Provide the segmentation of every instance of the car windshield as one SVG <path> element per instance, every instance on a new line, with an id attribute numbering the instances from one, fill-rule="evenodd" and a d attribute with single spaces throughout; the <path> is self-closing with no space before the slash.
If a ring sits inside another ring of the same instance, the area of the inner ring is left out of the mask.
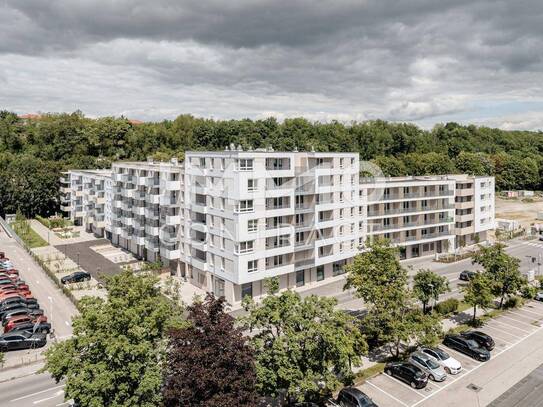
<path id="1" fill-rule="evenodd" d="M 438 348 L 434 350 L 436 354 L 440 360 L 444 360 L 449 359 L 450 356 L 446 352 L 441 349 Z"/>
<path id="2" fill-rule="evenodd" d="M 477 342 L 471 339 L 469 340 L 467 340 L 468 346 L 471 348 L 478 348 L 479 346 Z"/>
<path id="3" fill-rule="evenodd" d="M 430 359 L 429 358 L 426 362 L 428 367 L 431 369 L 435 369 L 439 368 L 439 364 L 438 364 L 434 361 Z"/>

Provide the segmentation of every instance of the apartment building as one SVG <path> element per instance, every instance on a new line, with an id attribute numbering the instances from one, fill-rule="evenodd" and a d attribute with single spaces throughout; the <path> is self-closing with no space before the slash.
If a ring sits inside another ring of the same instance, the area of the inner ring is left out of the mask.
<path id="1" fill-rule="evenodd" d="M 450 176 L 456 180 L 455 206 L 455 225 L 456 247 L 464 247 L 479 243 L 487 240 L 488 231 L 495 229 L 495 186 L 493 177 L 472 177 L 462 175 L 458 176 Z"/>
<path id="2" fill-rule="evenodd" d="M 106 237 L 116 244 L 149 261 L 160 260 L 192 284 L 226 298 L 231 303 L 239 302 L 245 295 L 257 297 L 264 293 L 264 279 L 278 276 L 280 288 L 293 288 L 315 283 L 343 273 L 345 265 L 358 253 L 367 249 L 369 243 L 378 238 L 386 238 L 399 247 L 401 259 L 452 252 L 459 247 L 485 241 L 489 230 L 494 229 L 494 179 L 490 177 L 473 177 L 465 175 L 449 175 L 425 177 L 363 178 L 359 176 L 360 165 L 357 153 L 275 152 L 271 150 L 246 151 L 231 148 L 221 152 L 186 152 L 185 162 L 117 162 L 112 165 L 110 202 L 111 210 L 110 225 L 106 227 Z M 78 170 L 63 176 L 62 189 L 70 199 L 70 215 L 85 224 L 97 215 L 88 216 L 85 204 L 88 187 L 95 187 Z"/>
<path id="3" fill-rule="evenodd" d="M 181 207 L 183 203 L 183 166 L 174 159 L 170 162 L 155 162 L 150 159 L 146 162 L 117 162 L 112 165 L 112 194 L 111 239 L 112 243 L 132 252 L 138 257 L 152 262 L 160 260 L 173 269 L 177 269 L 177 263 L 179 259 L 179 239 L 178 234 L 180 227 L 183 223 Z"/>
<path id="4" fill-rule="evenodd" d="M 87 231 L 94 234 L 98 237 L 105 237 L 110 230 L 111 220 L 111 207 L 112 201 L 111 190 L 111 170 L 73 170 L 62 174 L 61 180 L 61 208 L 65 215 L 73 221 L 75 225 L 84 225 Z"/>

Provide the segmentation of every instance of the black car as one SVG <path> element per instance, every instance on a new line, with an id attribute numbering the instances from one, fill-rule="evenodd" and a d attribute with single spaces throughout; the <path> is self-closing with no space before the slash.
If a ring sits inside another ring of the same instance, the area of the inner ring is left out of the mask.
<path id="1" fill-rule="evenodd" d="M 465 338 L 471 339 L 478 343 L 482 347 L 489 351 L 493 350 L 495 346 L 495 343 L 492 337 L 480 331 L 467 331 L 460 334 Z"/>
<path id="2" fill-rule="evenodd" d="M 38 323 L 30 322 L 25 322 L 15 326 L 10 332 L 20 331 L 37 332 L 46 334 L 50 333 L 51 329 L 51 324 L 47 322 L 36 322 Z"/>
<path id="3" fill-rule="evenodd" d="M 377 407 L 377 406 L 370 397 L 358 389 L 353 387 L 344 387 L 339 393 L 337 400 L 337 404 L 343 407 Z"/>
<path id="4" fill-rule="evenodd" d="M 25 302 L 21 300 L 17 301 L 19 302 L 14 302 L 4 305 L 0 306 L 0 318 L 2 318 L 5 314 L 10 312 L 11 311 L 16 310 L 20 308 L 27 308 Z"/>
<path id="5" fill-rule="evenodd" d="M 386 374 L 390 376 L 395 377 L 409 384 L 411 387 L 419 389 L 426 387 L 428 380 L 427 375 L 419 368 L 410 363 L 406 362 L 397 362 L 393 363 L 389 363 L 386 365 L 384 370 Z"/>
<path id="6" fill-rule="evenodd" d="M 20 302 L 24 303 L 25 302 L 25 298 L 21 296 L 15 296 L 17 297 L 12 297 L 6 298 L 0 301 L 0 308 L 1 308 L 9 304 L 14 303 Z"/>
<path id="7" fill-rule="evenodd" d="M 0 336 L 0 351 L 4 352 L 12 350 L 26 349 L 33 348 L 37 348 L 45 346 L 46 342 L 46 336 L 41 333 L 34 333 L 26 331 L 19 331 L 15 332 L 11 332 L 4 334 Z"/>
<path id="8" fill-rule="evenodd" d="M 12 310 L 4 314 L 2 318 L 2 326 L 6 326 L 10 318 L 14 317 L 15 316 L 25 315 L 34 316 L 39 316 L 44 314 L 44 311 L 41 309 L 32 309 L 25 307 L 21 307 Z"/>
<path id="9" fill-rule="evenodd" d="M 36 298 L 25 298 L 22 296 L 17 296 L 15 297 L 11 297 L 3 299 L 5 300 L 0 301 L 0 309 L 10 304 L 19 303 L 20 303 L 29 308 L 39 308 L 39 305 Z"/>
<path id="10" fill-rule="evenodd" d="M 81 282 L 90 280 L 92 276 L 88 273 L 83 271 L 77 271 L 61 278 L 61 282 L 62 284 L 73 283 Z"/>
<path id="11" fill-rule="evenodd" d="M 465 281 L 469 281 L 478 273 L 474 271 L 465 270 L 461 272 L 459 276 L 459 280 Z"/>
<path id="12" fill-rule="evenodd" d="M 490 358 L 490 352 L 484 348 L 480 346 L 477 342 L 472 339 L 465 338 L 461 335 L 446 335 L 443 341 L 443 344 L 459 352 L 467 355 L 479 361 L 488 361 Z"/>

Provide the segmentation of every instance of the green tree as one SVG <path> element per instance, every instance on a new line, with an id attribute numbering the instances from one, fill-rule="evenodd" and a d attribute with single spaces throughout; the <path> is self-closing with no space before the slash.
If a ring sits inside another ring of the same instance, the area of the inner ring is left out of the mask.
<path id="1" fill-rule="evenodd" d="M 352 368 L 361 364 L 361 356 L 367 352 L 367 345 L 353 318 L 343 311 L 335 309 L 337 302 L 334 298 L 319 297 L 312 295 L 303 299 L 296 293 L 288 290 L 280 294 L 270 294 L 259 304 L 255 304 L 248 296 L 245 301 L 245 306 L 249 314 L 243 320 L 246 326 L 253 334 L 251 341 L 256 354 L 257 387 L 261 394 L 276 396 L 279 390 L 284 389 L 289 399 L 297 401 L 310 401 L 321 402 L 326 398 L 342 383 L 349 384 L 353 379 Z"/>
<path id="2" fill-rule="evenodd" d="M 500 301 L 499 308 L 502 308 L 506 296 L 510 296 L 516 294 L 525 283 L 525 279 L 520 273 L 520 259 L 511 256 L 504 252 L 504 244 L 498 244 L 488 247 L 481 247 L 479 252 L 473 257 L 473 263 L 483 266 L 488 275 L 491 279 L 492 293 L 496 296 L 500 296 Z"/>
<path id="3" fill-rule="evenodd" d="M 472 322 L 475 324 L 477 307 L 483 308 L 487 308 L 491 306 L 494 298 L 492 292 L 491 285 L 492 287 L 492 280 L 486 272 L 476 274 L 476 275 L 471 278 L 467 286 L 463 289 L 465 302 L 473 307 L 473 317 Z"/>
<path id="4" fill-rule="evenodd" d="M 450 291 L 449 284 L 447 278 L 439 275 L 431 270 L 423 269 L 418 271 L 414 277 L 413 292 L 415 296 L 423 304 L 423 313 L 426 313 L 428 303 L 431 300 L 437 301 L 440 295 Z"/>
<path id="5" fill-rule="evenodd" d="M 367 307 L 367 314 L 362 323 L 362 328 L 376 346 L 387 344 L 393 357 L 399 357 L 402 347 L 412 342 L 421 343 L 426 343 L 434 341 L 441 330 L 439 320 L 431 315 L 425 315 L 413 305 L 413 294 L 409 289 L 407 284 L 408 278 L 407 272 L 400 264 L 398 258 L 398 249 L 391 246 L 389 242 L 380 240 L 375 242 L 370 246 L 370 250 L 355 257 L 354 262 L 346 267 L 348 274 L 346 288 L 354 288 L 358 297 L 363 299 Z"/>
<path id="6" fill-rule="evenodd" d="M 179 329 L 173 329 L 170 333 L 167 365 L 163 390 L 165 407 L 189 406 L 200 407 L 247 407 L 256 405 L 257 395 L 255 388 L 256 375 L 253 351 L 249 346 L 241 328 L 234 326 L 235 321 L 233 317 L 225 313 L 225 298 L 218 299 L 209 293 L 204 302 L 197 302 L 187 308 L 189 325 Z"/>
<path id="7" fill-rule="evenodd" d="M 44 368 L 58 381 L 66 379 L 65 398 L 79 400 L 83 406 L 157 406 L 161 401 L 162 370 L 166 341 L 164 340 L 167 329 L 182 326 L 181 310 L 163 296 L 158 289 L 158 279 L 150 276 L 136 276 L 129 269 L 106 280 L 107 300 L 94 297 L 84 297 L 79 303 L 80 315 L 73 319 L 73 337 L 53 345 L 46 353 L 46 363 Z"/>

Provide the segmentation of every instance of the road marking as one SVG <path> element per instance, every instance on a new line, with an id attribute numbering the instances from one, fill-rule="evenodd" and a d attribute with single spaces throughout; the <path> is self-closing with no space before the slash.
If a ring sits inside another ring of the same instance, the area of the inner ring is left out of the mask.
<path id="1" fill-rule="evenodd" d="M 443 345 L 447 347 L 447 352 L 451 351 L 452 352 L 458 356 L 461 357 L 466 358 L 468 361 L 473 362 L 477 365 L 475 366 L 477 366 L 484 363 L 485 362 L 476 361 L 478 360 L 474 359 L 468 355 L 464 354 L 446 346 L 447 345 Z M 474 369 L 473 367 L 472 369 Z"/>
<path id="2" fill-rule="evenodd" d="M 543 316 L 538 316 L 540 317 L 536 319 L 535 317 L 531 316 L 527 316 L 520 313 L 520 311 L 509 311 L 508 314 L 513 315 L 520 318 L 523 318 L 530 321 L 529 325 L 533 326 L 532 323 L 534 322 L 538 322 L 538 320 L 543 319 Z"/>
<path id="3" fill-rule="evenodd" d="M 492 322 L 501 324 L 520 331 L 524 332 L 528 334 L 529 333 L 533 331 L 528 331 L 517 327 L 507 323 L 496 320 L 491 320 L 488 322 Z"/>
<path id="4" fill-rule="evenodd" d="M 38 400 L 33 402 L 33 404 L 38 404 L 44 401 L 47 401 L 56 398 L 64 393 L 63 390 L 59 390 L 61 391 L 57 391 L 53 396 Z"/>
<path id="5" fill-rule="evenodd" d="M 397 383 L 412 391 L 418 395 L 423 397 L 424 395 L 420 393 L 419 393 L 418 389 L 415 389 L 411 387 L 412 386 L 406 384 L 400 380 L 389 375 L 385 373 L 383 373 L 382 376 L 384 376 L 395 383 Z"/>
<path id="6" fill-rule="evenodd" d="M 58 407 L 66 405 L 70 405 L 71 401 L 67 401 L 56 405 L 55 407 Z"/>
<path id="7" fill-rule="evenodd" d="M 518 323 L 521 324 L 531 327 L 531 328 L 535 326 L 530 323 L 527 323 L 523 321 L 518 320 L 507 316 L 505 315 L 501 315 L 500 318 L 502 318 L 510 320 Z"/>
<path id="8" fill-rule="evenodd" d="M 521 339 L 513 345 L 505 348 L 493 356 L 491 359 L 491 361 L 503 353 L 511 349 L 541 330 L 543 327 L 541 327 L 533 331 L 526 336 Z M 414 407 L 434 396 L 463 377 L 467 376 L 465 375 L 457 378 L 446 385 L 442 388 L 438 390 L 434 393 L 424 397 L 423 399 L 410 406 L 410 407 Z M 484 365 L 482 363 L 474 368 L 468 373 L 472 372 Z"/>
<path id="9" fill-rule="evenodd" d="M 492 339 L 493 338 L 499 339 L 498 340 L 507 343 L 505 344 L 511 345 L 515 343 L 510 341 L 511 340 L 506 340 L 499 336 L 498 336 L 491 332 Z M 493 330 L 495 330 L 492 328 L 488 328 Z M 500 334 L 502 333 L 500 330 Z"/>
<path id="10" fill-rule="evenodd" d="M 64 321 L 67 326 L 71 326 L 70 325 L 68 321 Z"/>
<path id="11" fill-rule="evenodd" d="M 392 399 L 406 407 L 410 407 L 405 403 L 393 396 L 389 393 L 377 386 L 373 384 L 368 380 L 365 383 L 376 389 L 380 391 Z"/>
<path id="12" fill-rule="evenodd" d="M 25 399 L 31 397 L 60 388 L 62 388 L 66 386 L 63 384 L 61 385 L 60 385 L 47 389 L 34 393 L 30 394 L 14 399 L 10 400 L 10 402 L 14 402 Z"/>
<path id="13" fill-rule="evenodd" d="M 540 318 L 543 318 L 543 315 L 540 313 L 534 312 L 523 308 L 517 311 L 509 311 L 512 312 L 521 312 L 519 311 L 527 312 L 531 314 L 533 314 Z"/>

